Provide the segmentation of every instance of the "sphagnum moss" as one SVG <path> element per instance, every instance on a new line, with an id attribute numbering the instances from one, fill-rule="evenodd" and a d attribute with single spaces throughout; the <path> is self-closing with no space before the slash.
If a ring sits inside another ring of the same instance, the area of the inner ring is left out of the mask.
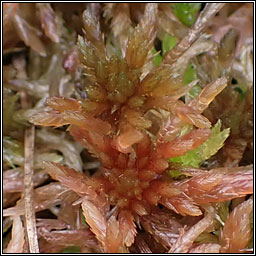
<path id="1" fill-rule="evenodd" d="M 61 202 L 62 218 L 48 223 L 38 219 L 39 236 L 51 244 L 53 238 L 47 237 L 46 233 L 53 229 L 70 228 L 71 223 L 65 222 L 67 214 L 79 216 L 80 204 L 89 230 L 78 224 L 69 240 L 56 231 L 56 235 L 60 240 L 58 246 L 81 246 L 86 250 L 106 252 L 157 252 L 162 251 L 190 253 L 201 252 L 242 252 L 248 244 L 250 237 L 250 207 L 243 220 L 244 226 L 240 233 L 238 242 L 232 224 L 247 203 L 251 206 L 251 199 L 245 201 L 237 206 L 227 219 L 222 230 L 220 226 L 222 203 L 252 194 L 252 165 L 245 166 L 229 165 L 230 159 L 223 165 L 223 156 L 221 150 L 217 161 L 214 160 L 215 154 L 223 145 L 229 134 L 227 122 L 223 120 L 225 129 L 221 132 L 221 122 L 217 120 L 222 118 L 222 114 L 216 115 L 207 108 L 212 101 L 215 105 L 215 98 L 221 97 L 230 86 L 230 77 L 234 76 L 230 63 L 223 61 L 223 53 L 231 51 L 229 38 L 225 37 L 221 43 L 223 51 L 200 32 L 206 28 L 211 19 L 224 5 L 218 4 L 207 4 L 186 36 L 182 38 L 176 29 L 173 35 L 179 42 L 171 51 L 167 52 L 158 66 L 154 66 L 152 52 L 156 37 L 163 38 L 163 29 L 158 20 L 166 20 L 167 10 L 172 13 L 171 5 L 164 9 L 162 4 L 138 4 L 138 12 L 144 13 L 137 26 L 133 28 L 134 18 L 132 14 L 135 6 L 126 4 L 105 4 L 104 15 L 107 19 L 113 15 L 117 15 L 111 22 L 112 34 L 101 21 L 99 14 L 100 5 L 94 4 L 89 5 L 81 16 L 84 36 L 78 36 L 77 46 L 73 46 L 63 64 L 76 84 L 80 78 L 79 86 L 84 95 L 76 99 L 69 96 L 56 96 L 47 98 L 47 110 L 39 112 L 31 117 L 29 121 L 36 125 L 60 127 L 68 124 L 68 132 L 92 155 L 101 162 L 101 167 L 92 175 L 79 172 L 71 167 L 54 162 L 44 162 L 44 170 L 61 183 L 51 183 L 46 186 L 56 191 L 48 205 L 42 205 L 44 186 L 35 190 L 35 211 L 50 207 L 58 216 L 59 211 L 53 206 Z M 49 5 L 37 5 L 45 33 L 54 43 L 60 43 L 61 24 Z M 198 73 L 196 80 L 184 86 L 184 66 L 192 59 L 194 67 Z M 215 51 L 217 57 L 212 59 L 213 69 L 212 73 L 205 67 L 211 64 L 209 56 L 205 53 L 206 63 L 201 63 L 200 49 L 194 45 L 205 45 L 201 48 Z M 213 243 L 200 243 L 194 242 L 200 234 L 208 234 L 215 231 Z M 16 207 L 4 210 L 4 216 L 22 214 L 22 199 Z M 179 26 L 183 34 L 187 29 L 173 16 L 168 22 L 174 26 Z M 50 10 L 52 26 L 47 26 L 43 13 Z M 117 28 L 123 14 L 127 23 L 120 22 L 120 26 L 130 31 L 121 33 Z M 188 91 L 196 85 L 201 89 L 192 98 Z M 82 244 L 78 234 L 88 239 Z M 208 164 L 210 170 L 198 169 Z M 144 235 L 141 225 L 148 234 Z M 180 9 L 174 6 L 175 13 Z M 194 46 L 193 53 L 188 50 Z M 51 29 L 58 31 L 55 35 Z"/>

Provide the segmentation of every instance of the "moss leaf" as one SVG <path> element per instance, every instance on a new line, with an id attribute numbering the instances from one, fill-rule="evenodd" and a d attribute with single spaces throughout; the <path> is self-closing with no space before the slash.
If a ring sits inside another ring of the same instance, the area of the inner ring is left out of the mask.
<path id="1" fill-rule="evenodd" d="M 7 136 L 4 136 L 3 139 L 3 161 L 9 166 L 13 168 L 15 168 L 15 165 L 23 165 L 24 161 L 24 147 L 21 142 L 18 141 Z"/>
<path id="2" fill-rule="evenodd" d="M 78 246 L 70 246 L 65 248 L 60 252 L 63 253 L 80 253 L 81 251 L 80 247 Z"/>
<path id="3" fill-rule="evenodd" d="M 174 12 L 181 22 L 185 25 L 189 27 L 194 24 L 195 21 L 199 12 L 201 7 L 201 3 L 176 3 L 174 6 Z"/>
<path id="4" fill-rule="evenodd" d="M 176 38 L 172 36 L 167 33 L 165 33 L 165 34 L 162 41 L 162 55 L 163 55 L 170 50 L 175 46 L 177 42 Z"/>
<path id="5" fill-rule="evenodd" d="M 219 149 L 223 147 L 223 143 L 227 138 L 229 136 L 230 130 L 229 128 L 222 131 L 220 130 L 221 126 L 221 121 L 219 120 L 212 129 L 210 137 L 201 145 L 195 149 L 193 150 L 188 151 L 185 155 L 179 157 L 171 158 L 170 161 L 182 164 L 184 166 L 189 166 L 193 167 L 198 168 L 201 162 L 208 159 L 215 154 L 216 154 Z"/>

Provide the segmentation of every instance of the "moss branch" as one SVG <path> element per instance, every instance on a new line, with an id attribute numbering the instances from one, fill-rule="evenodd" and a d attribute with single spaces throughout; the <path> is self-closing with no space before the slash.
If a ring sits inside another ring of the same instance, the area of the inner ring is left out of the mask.
<path id="1" fill-rule="evenodd" d="M 188 33 L 174 48 L 165 55 L 164 59 L 164 63 L 171 64 L 175 63 L 183 54 L 184 52 L 188 50 L 191 45 L 198 39 L 201 33 L 204 29 L 208 23 L 220 10 L 225 4 L 226 3 L 207 3 L 204 9 L 203 9 L 195 23 L 189 31 Z"/>
<path id="2" fill-rule="evenodd" d="M 193 242 L 205 229 L 211 225 L 215 215 L 215 209 L 211 206 L 207 206 L 206 209 L 206 213 L 204 217 L 197 223 L 193 226 L 186 232 L 182 231 L 183 232 L 185 232 L 179 237 L 177 241 L 173 246 L 168 252 L 169 253 L 187 253 L 187 252 L 189 248 L 193 243 Z"/>

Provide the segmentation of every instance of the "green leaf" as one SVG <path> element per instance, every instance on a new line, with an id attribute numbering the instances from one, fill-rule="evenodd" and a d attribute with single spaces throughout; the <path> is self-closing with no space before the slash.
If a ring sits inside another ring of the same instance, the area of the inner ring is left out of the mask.
<path id="1" fill-rule="evenodd" d="M 184 84 L 186 85 L 195 80 L 198 79 L 196 71 L 191 63 L 190 65 L 189 63 L 188 67 L 185 72 L 184 77 Z M 192 99 L 199 95 L 202 89 L 201 88 L 199 85 L 197 85 L 190 89 L 189 94 Z"/>
<path id="2" fill-rule="evenodd" d="M 5 97 L 3 99 L 3 126 L 4 134 L 6 135 L 11 131 L 16 130 L 21 128 L 22 126 L 15 121 L 14 116 L 14 115 L 17 110 L 17 102 L 19 98 L 19 96 L 18 94 L 12 95 L 6 93 Z"/>
<path id="3" fill-rule="evenodd" d="M 22 109 L 18 110 L 14 113 L 13 118 L 17 124 L 23 125 L 24 127 L 28 127 L 32 124 L 29 123 L 29 119 L 32 115 L 37 113 L 39 111 L 36 109 L 31 108 L 33 109 Z"/>
<path id="4" fill-rule="evenodd" d="M 22 143 L 10 137 L 6 136 L 4 136 L 3 139 L 3 161 L 9 166 L 13 168 L 15 168 L 15 165 L 19 165 L 20 166 L 24 164 L 24 147 Z"/>
<path id="5" fill-rule="evenodd" d="M 83 224 L 87 224 L 85 219 L 84 214 L 80 215 L 82 216 L 82 222 Z"/>
<path id="6" fill-rule="evenodd" d="M 241 85 L 236 87 L 235 86 L 234 90 L 240 93 L 240 99 L 243 100 L 246 98 L 247 88 L 245 86 Z"/>
<path id="7" fill-rule="evenodd" d="M 174 179 L 182 179 L 184 177 L 191 177 L 191 174 L 178 170 L 170 170 L 169 172 L 170 176 Z"/>
<path id="8" fill-rule="evenodd" d="M 247 248 L 253 248 L 254 243 L 254 239 L 253 238 L 254 234 L 253 229 L 254 229 L 253 224 L 253 210 L 250 216 L 250 235 L 251 235 Z"/>
<path id="9" fill-rule="evenodd" d="M 207 243 L 218 243 L 218 238 L 217 236 L 210 233 L 204 232 L 200 234 L 195 240 L 195 242 L 200 244 Z"/>
<path id="10" fill-rule="evenodd" d="M 229 209 L 230 201 L 226 201 L 224 202 L 218 203 L 219 206 L 218 213 L 222 221 L 225 223 L 225 222 L 227 219 L 229 215 Z"/>
<path id="11" fill-rule="evenodd" d="M 66 27 L 68 33 L 71 34 L 72 34 L 72 29 L 68 27 Z"/>
<path id="12" fill-rule="evenodd" d="M 253 230 L 253 210 L 250 216 L 250 224 L 251 230 Z"/>
<path id="13" fill-rule="evenodd" d="M 221 122 L 219 119 L 218 121 L 213 128 L 212 128 L 210 137 L 202 144 L 200 146 L 195 149 L 188 151 L 185 155 L 173 158 L 170 159 L 171 162 L 179 163 L 183 165 L 184 166 L 188 166 L 192 167 L 197 168 L 199 167 L 200 163 L 208 159 L 212 156 L 216 154 L 219 149 L 223 147 L 224 142 L 227 138 L 229 136 L 230 130 L 229 128 L 222 131 L 220 130 L 221 128 Z"/>
<path id="14" fill-rule="evenodd" d="M 63 253 L 77 253 L 81 252 L 81 250 L 79 246 L 70 246 L 65 248 L 60 252 Z"/>
<path id="15" fill-rule="evenodd" d="M 162 40 L 162 55 L 165 55 L 165 53 L 172 49 L 176 44 L 177 42 L 176 38 L 172 36 L 167 33 L 166 32 Z"/>
<path id="16" fill-rule="evenodd" d="M 193 86 L 189 92 L 189 94 L 192 99 L 198 96 L 202 90 L 202 89 L 199 85 L 195 85 L 194 88 Z"/>
<path id="17" fill-rule="evenodd" d="M 179 136 L 181 137 L 187 134 L 191 131 L 193 130 L 193 125 L 189 124 L 187 124 L 183 126 L 180 132 L 180 135 Z"/>
<path id="18" fill-rule="evenodd" d="M 43 162 L 50 162 L 61 163 L 63 160 L 63 156 L 56 153 L 49 153 L 51 152 L 47 153 L 48 152 L 42 153 L 37 153 L 36 151 L 34 163 L 35 168 L 39 168 L 41 167 Z"/>
<path id="19" fill-rule="evenodd" d="M 185 25 L 189 27 L 194 24 L 201 7 L 201 3 L 177 3 L 175 4 L 174 5 L 174 12 L 180 21 Z"/>
<path id="20" fill-rule="evenodd" d="M 161 64 L 162 60 L 162 57 L 159 52 L 158 55 L 156 55 L 153 59 L 154 64 L 155 66 L 159 66 Z M 157 53 L 157 49 L 156 51 L 155 46 L 152 51 L 153 54 L 156 54 Z"/>
<path id="21" fill-rule="evenodd" d="M 154 57 L 153 61 L 155 66 L 159 66 L 161 63 L 163 58 L 162 56 L 167 52 L 173 48 L 176 44 L 177 42 L 176 38 L 172 36 L 167 33 L 165 33 L 162 40 L 162 49 L 161 54 L 159 53 Z M 153 50 L 152 48 L 152 53 L 155 54 L 157 53 L 157 51 L 154 46 Z"/>
<path id="22" fill-rule="evenodd" d="M 23 143 L 16 140 L 8 136 L 4 136 L 3 139 L 3 161 L 9 166 L 13 168 L 17 165 L 19 166 L 23 166 L 24 164 L 24 147 Z M 53 152 L 46 152 L 42 153 L 36 151 L 35 154 L 35 158 L 34 165 L 35 163 L 35 168 L 39 168 L 41 167 L 43 162 L 45 161 L 49 161 L 59 163 L 63 161 L 63 156 Z"/>
<path id="23" fill-rule="evenodd" d="M 198 78 L 197 75 L 196 71 L 191 63 L 190 65 L 189 63 L 188 67 L 185 72 L 184 77 L 184 84 L 188 84 L 193 81 L 197 79 Z"/>
<path id="24" fill-rule="evenodd" d="M 219 228 L 218 230 L 215 230 L 211 233 L 219 237 L 220 233 L 220 232 Z"/>

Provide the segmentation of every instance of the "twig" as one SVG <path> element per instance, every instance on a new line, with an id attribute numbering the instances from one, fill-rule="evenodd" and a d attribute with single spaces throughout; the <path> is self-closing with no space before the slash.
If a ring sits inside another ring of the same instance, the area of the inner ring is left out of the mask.
<path id="1" fill-rule="evenodd" d="M 191 45 L 191 44 L 195 42 L 198 38 L 203 30 L 211 19 L 211 18 L 215 16 L 225 4 L 226 3 L 207 3 L 205 7 L 192 27 L 189 31 L 188 33 L 174 48 L 165 55 L 164 59 L 164 63 L 171 64 L 172 64 L 178 60 L 183 54 Z"/>
<path id="2" fill-rule="evenodd" d="M 33 202 L 33 183 L 34 161 L 34 147 L 35 127 L 33 126 L 29 127 L 31 128 L 26 129 L 25 134 L 25 151 L 24 174 L 24 192 L 25 208 L 26 228 L 27 232 L 30 251 L 30 253 L 39 253 L 39 249 L 37 235 L 35 216 L 35 214 Z"/>

